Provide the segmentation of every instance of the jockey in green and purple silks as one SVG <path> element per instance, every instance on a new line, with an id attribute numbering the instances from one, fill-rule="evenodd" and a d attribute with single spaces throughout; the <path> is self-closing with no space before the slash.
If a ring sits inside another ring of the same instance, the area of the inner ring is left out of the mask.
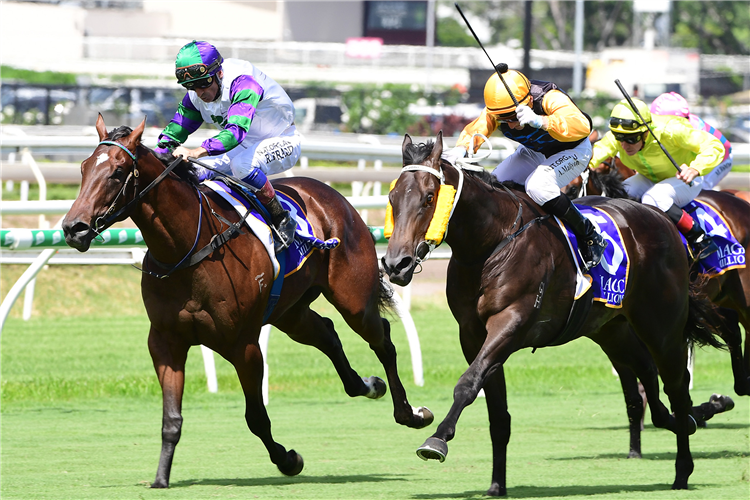
<path id="1" fill-rule="evenodd" d="M 294 126 L 294 108 L 291 100 L 280 85 L 247 61 L 232 59 L 224 60 L 216 48 L 207 42 L 193 41 L 181 48 L 175 62 L 177 81 L 188 90 L 171 121 L 160 134 L 155 152 L 160 153 L 170 151 L 175 156 L 206 158 L 202 161 L 215 169 L 242 180 L 254 188 L 256 196 L 268 210 L 281 241 L 277 243 L 277 252 L 292 244 L 296 222 L 281 205 L 267 176 L 292 168 L 301 155 L 301 136 Z M 214 124 L 220 131 L 217 135 L 204 141 L 198 148 L 190 149 L 180 145 L 205 122 Z M 210 179 L 214 173 L 198 165 L 197 169 L 200 180 Z"/>

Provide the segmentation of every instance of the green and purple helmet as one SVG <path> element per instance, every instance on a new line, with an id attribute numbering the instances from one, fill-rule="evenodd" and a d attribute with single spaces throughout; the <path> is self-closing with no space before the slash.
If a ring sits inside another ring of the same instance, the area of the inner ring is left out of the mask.
<path id="1" fill-rule="evenodd" d="M 181 48 L 176 58 L 175 65 L 175 73 L 179 84 L 184 86 L 189 89 L 198 88 L 204 88 L 208 86 L 213 82 L 215 74 L 220 70 L 223 59 L 215 46 L 203 41 L 192 41 Z"/>

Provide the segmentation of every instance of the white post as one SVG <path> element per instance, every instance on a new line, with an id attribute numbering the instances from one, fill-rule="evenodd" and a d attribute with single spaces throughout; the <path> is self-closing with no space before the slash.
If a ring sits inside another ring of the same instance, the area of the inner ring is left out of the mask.
<path id="1" fill-rule="evenodd" d="M 265 324 L 261 329 L 259 340 L 259 344 L 263 359 L 263 371 L 262 392 L 264 405 L 267 406 L 269 401 L 269 391 L 268 387 L 269 383 L 269 374 L 268 372 L 269 368 L 267 363 L 268 343 L 272 326 L 269 324 Z"/>
<path id="2" fill-rule="evenodd" d="M 214 393 L 218 393 L 218 384 L 215 367 L 215 363 L 213 351 L 209 348 L 201 344 L 201 351 L 203 356 L 205 372 L 206 372 L 207 382 L 209 392 Z"/>
<path id="3" fill-rule="evenodd" d="M 23 315 L 23 320 L 27 321 L 31 318 L 35 287 L 36 277 L 29 281 L 29 282 L 25 288 L 24 298 Z"/>
<path id="4" fill-rule="evenodd" d="M 409 312 L 400 296 L 394 291 L 393 297 L 396 311 L 400 318 L 404 326 L 409 344 L 411 357 L 414 380 L 416 385 L 422 387 L 424 383 L 421 349 L 420 343 L 415 324 Z"/>

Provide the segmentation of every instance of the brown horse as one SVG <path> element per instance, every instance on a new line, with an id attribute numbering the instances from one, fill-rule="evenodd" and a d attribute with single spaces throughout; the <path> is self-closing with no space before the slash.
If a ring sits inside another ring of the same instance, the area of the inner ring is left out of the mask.
<path id="1" fill-rule="evenodd" d="M 172 458 L 181 433 L 185 361 L 190 347 L 201 344 L 210 347 L 235 366 L 246 399 L 246 425 L 264 444 L 273 463 L 286 475 L 297 475 L 303 468 L 302 456 L 274 441 L 262 396 L 263 360 L 258 340 L 273 279 L 272 263 L 260 240 L 247 229 L 228 237 L 228 242 L 213 249 L 214 236 L 241 218 L 222 198 L 206 188 L 198 186 L 190 163 L 183 162 L 166 176 L 165 163 L 140 142 L 146 120 L 134 130 L 122 126 L 109 134 L 100 114 L 96 126 L 101 142 L 82 164 L 82 190 L 62 224 L 68 245 L 85 252 L 105 218 L 104 226 L 129 216 L 141 231 L 149 249 L 143 265 L 142 295 L 151 325 L 147 343 L 163 394 L 162 450 L 153 487 L 168 488 Z M 385 369 L 393 400 L 395 421 L 413 428 L 423 428 L 434 419 L 428 409 L 410 407 L 397 371 L 395 346 L 391 343 L 389 322 L 380 316 L 380 308 L 391 292 L 380 276 L 375 248 L 370 232 L 354 208 L 337 191 L 311 178 L 295 178 L 276 183 L 274 187 L 293 198 L 307 215 L 319 238 L 340 237 L 340 246 L 330 250 L 314 250 L 301 269 L 285 278 L 280 298 L 267 321 L 299 343 L 314 346 L 330 358 L 349 396 L 383 397 L 387 389 L 379 377 L 361 378 L 350 366 L 332 322 L 311 310 L 309 305 L 322 293 L 339 311 L 350 327 L 368 342 Z M 208 257 L 196 264 L 184 267 L 178 266 L 198 247 L 211 249 Z M 171 268 L 168 279 L 160 279 Z"/>
<path id="2" fill-rule="evenodd" d="M 470 366 L 455 386 L 453 405 L 435 432 L 416 452 L 422 459 L 444 460 L 448 451 L 447 442 L 454 437 L 460 413 L 484 389 L 488 409 L 493 450 L 493 473 L 488 495 L 506 495 L 506 451 L 511 432 L 503 364 L 512 353 L 520 349 L 558 345 L 584 335 L 598 343 L 610 359 L 630 368 L 643 382 L 651 404 L 653 425 L 670 429 L 677 435 L 676 473 L 672 488 L 686 489 L 693 466 L 688 437 L 695 430 L 688 387 L 687 348 L 689 340 L 721 347 L 710 321 L 720 321 L 708 302 L 690 288 L 687 259 L 675 226 L 656 211 L 629 200 L 597 198 L 595 205 L 610 214 L 619 225 L 629 255 L 631 274 L 619 310 L 595 303 L 578 331 L 566 332 L 566 324 L 574 299 L 575 267 L 560 228 L 523 192 L 497 183 L 486 173 L 463 172 L 442 159 L 442 134 L 438 134 L 435 143 L 413 144 L 408 134 L 403 143 L 404 169 L 389 195 L 394 224 L 383 265 L 392 282 L 402 285 L 409 283 L 416 267 L 431 246 L 424 239 L 432 220 L 442 184 L 457 187 L 456 200 L 449 219 L 446 241 L 453 251 L 448 268 L 446 290 L 449 306 L 458 323 L 462 350 Z M 658 371 L 674 412 L 673 416 L 659 400 Z"/>

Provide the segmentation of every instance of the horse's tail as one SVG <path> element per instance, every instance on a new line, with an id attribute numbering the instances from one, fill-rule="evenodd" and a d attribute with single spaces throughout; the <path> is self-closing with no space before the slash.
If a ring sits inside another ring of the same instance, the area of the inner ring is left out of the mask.
<path id="1" fill-rule="evenodd" d="M 378 307 L 381 317 L 386 313 L 393 313 L 396 307 L 396 300 L 394 297 L 395 292 L 391 285 L 384 278 L 385 273 L 383 269 L 379 267 L 379 286 Z"/>
<path id="2" fill-rule="evenodd" d="M 712 303 L 703 290 L 710 278 L 702 273 L 690 282 L 689 293 L 689 303 L 688 320 L 685 329 L 686 339 L 701 346 L 710 346 L 720 349 L 726 350 L 727 346 L 721 339 L 720 333 L 725 327 L 725 321 L 718 306 Z"/>

